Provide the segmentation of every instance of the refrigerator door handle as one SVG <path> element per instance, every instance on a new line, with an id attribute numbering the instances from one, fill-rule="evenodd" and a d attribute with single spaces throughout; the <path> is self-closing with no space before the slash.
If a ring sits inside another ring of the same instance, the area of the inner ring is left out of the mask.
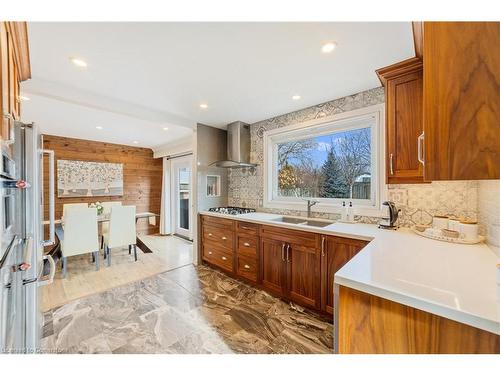
<path id="1" fill-rule="evenodd" d="M 38 286 L 42 286 L 51 284 L 53 282 L 56 270 L 56 265 L 51 255 L 48 254 L 43 256 L 43 260 L 47 260 L 49 262 L 50 266 L 50 272 L 48 276 L 46 277 L 41 277 L 41 275 L 38 279 Z M 41 269 L 43 273 L 43 267 Z"/>
<path id="2" fill-rule="evenodd" d="M 42 243 L 45 246 L 55 245 L 55 188 L 54 184 L 55 173 L 54 169 L 55 159 L 53 150 L 42 150 L 42 159 L 44 154 L 47 154 L 49 157 L 49 240 L 43 240 Z"/>
<path id="3" fill-rule="evenodd" d="M 28 237 L 24 239 L 23 261 L 19 266 L 20 271 L 25 271 L 31 268 L 32 256 L 33 251 L 32 246 L 32 237 Z"/>

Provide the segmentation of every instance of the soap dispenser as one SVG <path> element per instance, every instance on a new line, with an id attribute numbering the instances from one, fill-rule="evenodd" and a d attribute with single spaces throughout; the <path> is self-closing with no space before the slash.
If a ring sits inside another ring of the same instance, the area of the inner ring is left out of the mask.
<path id="1" fill-rule="evenodd" d="M 348 208 L 345 201 L 343 201 L 342 204 L 341 217 L 341 221 L 345 222 L 348 221 Z"/>
<path id="2" fill-rule="evenodd" d="M 354 220 L 353 208 L 352 201 L 350 201 L 347 210 L 347 216 L 346 220 L 349 222 L 353 222 Z"/>

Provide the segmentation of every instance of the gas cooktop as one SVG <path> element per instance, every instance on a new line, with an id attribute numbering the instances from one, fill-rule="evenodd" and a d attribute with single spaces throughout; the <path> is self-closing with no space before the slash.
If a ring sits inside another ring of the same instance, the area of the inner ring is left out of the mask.
<path id="1" fill-rule="evenodd" d="M 213 212 L 224 214 L 236 215 L 250 213 L 257 211 L 254 209 L 249 208 L 231 207 L 212 207 L 214 208 L 209 208 L 208 211 Z"/>

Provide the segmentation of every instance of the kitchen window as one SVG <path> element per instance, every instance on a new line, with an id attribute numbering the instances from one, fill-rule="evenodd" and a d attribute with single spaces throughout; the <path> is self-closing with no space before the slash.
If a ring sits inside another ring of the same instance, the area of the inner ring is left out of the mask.
<path id="1" fill-rule="evenodd" d="M 379 160 L 382 155 L 381 119 L 384 109 L 379 105 L 359 110 L 273 130 L 265 133 L 264 137 L 265 151 L 265 188 L 264 207 L 304 210 L 306 199 L 318 200 L 321 204 L 314 208 L 319 211 L 338 212 L 343 202 L 353 202 L 354 206 L 367 210 L 379 210 L 381 189 L 378 182 L 383 181 L 383 172 L 380 167 L 383 163 Z"/>

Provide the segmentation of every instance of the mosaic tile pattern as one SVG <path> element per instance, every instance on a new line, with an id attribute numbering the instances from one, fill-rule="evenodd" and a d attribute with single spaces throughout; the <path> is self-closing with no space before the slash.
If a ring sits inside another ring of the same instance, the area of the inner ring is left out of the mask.
<path id="1" fill-rule="evenodd" d="M 385 100 L 383 86 L 370 90 L 269 119 L 251 125 L 251 162 L 259 164 L 254 168 L 230 169 L 229 178 L 228 205 L 255 208 L 260 211 L 299 216 L 305 213 L 301 211 L 268 209 L 263 207 L 263 135 L 265 131 L 283 127 L 335 114 L 353 110 L 381 103 Z M 458 181 L 456 182 L 434 182 L 430 184 L 418 184 L 392 185 L 388 187 L 388 199 L 396 202 L 401 211 L 399 224 L 403 226 L 411 226 L 415 224 L 428 224 L 434 215 L 441 215 L 446 214 L 476 220 L 478 215 L 478 183 L 474 181 Z M 340 218 L 338 214 L 313 213 L 314 217 L 336 220 Z M 356 218 L 365 223 L 376 223 L 379 218 L 367 217 Z"/>
<path id="2" fill-rule="evenodd" d="M 500 256 L 500 206 L 500 180 L 485 180 L 479 182 L 478 197 L 479 221 L 481 233 L 486 236 L 487 241 L 498 256 Z"/>
<path id="3" fill-rule="evenodd" d="M 205 266 L 194 267 L 190 265 L 147 279 L 75 301 L 45 313 L 41 353 L 175 353 L 180 354 L 223 353 L 333 353 L 333 327 L 330 321 L 313 313 L 295 307 Z"/>

